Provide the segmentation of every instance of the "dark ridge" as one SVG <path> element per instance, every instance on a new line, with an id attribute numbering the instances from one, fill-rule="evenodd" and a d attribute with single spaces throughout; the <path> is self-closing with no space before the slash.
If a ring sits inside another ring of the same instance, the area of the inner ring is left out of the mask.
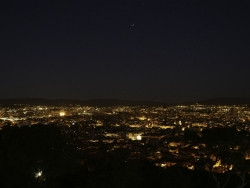
<path id="1" fill-rule="evenodd" d="M 36 105 L 57 106 L 72 106 L 76 105 L 87 106 L 96 106 L 100 107 L 115 106 L 123 106 L 121 105 L 128 106 L 159 106 L 180 105 L 190 105 L 198 103 L 198 104 L 207 105 L 250 105 L 250 99 L 240 98 L 217 98 L 205 100 L 194 102 L 171 103 L 160 102 L 150 101 L 133 101 L 129 100 L 109 99 L 102 99 L 80 100 L 60 99 L 56 99 L 34 98 L 18 98 L 16 99 L 0 99 L 0 105 L 5 106 L 26 105 Z"/>
<path id="2" fill-rule="evenodd" d="M 167 103 L 151 101 L 133 101 L 127 100 L 109 99 L 91 99 L 93 100 L 88 100 L 82 101 L 83 104 L 91 106 L 117 106 L 121 105 L 132 106 L 142 105 L 149 106 L 158 106 L 167 105 Z"/>
<path id="3" fill-rule="evenodd" d="M 81 100 L 59 99 L 54 99 L 34 98 L 19 98 L 17 99 L 0 99 L 0 104 L 4 106 L 23 105 L 37 105 L 56 106 L 69 106 L 73 105 L 92 106 L 121 106 L 119 105 L 132 106 L 144 105 L 147 106 L 166 106 L 167 104 L 168 103 L 149 101 L 132 101 L 128 100 L 108 99 L 101 99 Z"/>
<path id="4" fill-rule="evenodd" d="M 250 99 L 244 98 L 212 98 L 214 99 L 210 99 L 197 102 L 197 103 L 207 105 L 250 105 Z"/>

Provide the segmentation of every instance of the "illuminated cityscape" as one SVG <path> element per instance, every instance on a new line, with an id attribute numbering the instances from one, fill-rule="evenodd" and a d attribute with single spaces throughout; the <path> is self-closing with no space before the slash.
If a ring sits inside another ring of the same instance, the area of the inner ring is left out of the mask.
<path id="1" fill-rule="evenodd" d="M 244 162 L 250 159 L 249 135 L 250 129 L 250 108 L 246 105 L 201 105 L 197 104 L 191 105 L 160 106 L 156 107 L 142 106 L 123 106 L 97 107 L 76 105 L 64 106 L 36 106 L 30 105 L 16 104 L 11 107 L 0 107 L 0 129 L 3 130 L 7 127 L 17 127 L 20 129 L 39 125 L 46 126 L 54 125 L 60 129 L 62 134 L 67 138 L 67 145 L 73 149 L 76 155 L 77 164 L 80 166 L 86 166 L 90 172 L 94 171 L 97 167 L 88 161 L 108 160 L 108 156 L 113 153 L 124 151 L 123 162 L 134 161 L 147 161 L 157 168 L 166 170 L 171 167 L 180 166 L 192 171 L 202 170 L 215 174 L 224 174 L 235 169 L 239 176 L 245 176 L 241 170 L 237 171 L 237 163 L 227 158 L 238 152 Z M 45 178 L 46 176 L 43 171 L 38 169 L 34 174 L 35 179 Z"/>
<path id="2" fill-rule="evenodd" d="M 36 0 L 32 1 L 2 0 L 0 4 L 0 63 L 1 67 L 0 80 L 0 188 L 250 188 L 250 89 L 249 85 L 250 55 L 250 4 L 248 0 L 237 1 L 189 0 L 165 0 L 161 1 L 145 0 Z"/>

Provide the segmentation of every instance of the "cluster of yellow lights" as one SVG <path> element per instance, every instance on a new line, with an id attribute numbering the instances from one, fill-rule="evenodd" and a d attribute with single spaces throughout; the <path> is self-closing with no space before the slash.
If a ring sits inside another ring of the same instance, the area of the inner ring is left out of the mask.
<path id="1" fill-rule="evenodd" d="M 141 140 L 143 138 L 139 135 L 137 135 L 136 139 L 139 140 Z"/>
<path id="2" fill-rule="evenodd" d="M 42 176 L 42 171 L 39 171 L 35 173 L 35 178 L 38 178 Z"/>
<path id="3" fill-rule="evenodd" d="M 65 116 L 65 112 L 63 111 L 62 111 L 58 114 L 61 116 Z"/>

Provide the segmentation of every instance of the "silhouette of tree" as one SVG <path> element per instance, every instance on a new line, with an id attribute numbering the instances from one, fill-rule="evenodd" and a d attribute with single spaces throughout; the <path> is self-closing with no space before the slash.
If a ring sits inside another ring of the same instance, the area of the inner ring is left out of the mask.
<path id="1" fill-rule="evenodd" d="M 237 188 L 243 188 L 249 183 L 248 179 L 247 174 L 249 167 L 245 158 L 246 149 L 248 149 L 247 134 L 244 130 L 239 131 L 234 127 L 229 127 L 227 128 L 217 128 L 207 129 L 203 131 L 203 140 L 206 145 L 204 152 L 206 153 L 207 159 L 206 157 L 207 166 L 211 173 L 214 179 L 217 183 L 217 188 L 222 188 L 228 185 L 228 183 L 232 180 L 232 176 L 236 177 L 238 183 Z M 223 165 L 225 173 L 224 178 L 219 179 L 213 171 L 214 166 L 219 160 L 222 166 Z"/>
<path id="2" fill-rule="evenodd" d="M 65 140 L 61 133 L 59 128 L 53 125 L 35 125 L 31 126 L 15 127 L 5 126 L 0 132 L 0 171 L 1 183 L 3 187 L 60 187 L 65 180 L 73 174 L 76 167 L 74 158 L 70 149 L 66 144 Z"/>
<path id="3" fill-rule="evenodd" d="M 184 136 L 185 142 L 189 142 L 194 143 L 198 141 L 200 139 L 196 132 L 188 129 L 185 129 L 184 132 Z"/>

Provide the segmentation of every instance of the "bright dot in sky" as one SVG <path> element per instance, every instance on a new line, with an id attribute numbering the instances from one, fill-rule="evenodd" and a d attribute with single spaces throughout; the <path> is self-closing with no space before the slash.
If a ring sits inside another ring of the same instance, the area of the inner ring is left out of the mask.
<path id="1" fill-rule="evenodd" d="M 130 25 L 133 27 L 135 24 Z"/>
<path id="2" fill-rule="evenodd" d="M 141 136 L 139 135 L 138 134 L 136 138 L 138 139 L 136 140 L 141 140 Z"/>
<path id="3" fill-rule="evenodd" d="M 65 116 L 65 112 L 62 111 L 58 114 L 61 116 Z"/>
<path id="4" fill-rule="evenodd" d="M 42 175 L 42 171 L 39 171 L 35 173 L 35 178 L 41 177 Z"/>

